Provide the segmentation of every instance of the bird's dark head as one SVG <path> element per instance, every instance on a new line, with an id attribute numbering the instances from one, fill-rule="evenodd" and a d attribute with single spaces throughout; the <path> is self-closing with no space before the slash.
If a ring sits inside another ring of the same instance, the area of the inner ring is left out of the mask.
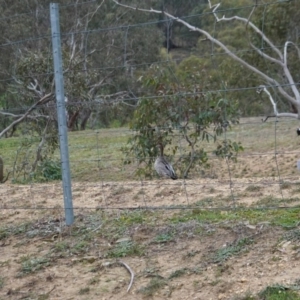
<path id="1" fill-rule="evenodd" d="M 163 156 L 163 153 L 164 147 L 162 142 L 158 142 L 157 145 L 157 147 L 159 151 L 160 156 Z"/>
<path id="2" fill-rule="evenodd" d="M 297 132 L 296 130 L 298 137 L 300 134 L 300 128 L 297 128 Z"/>

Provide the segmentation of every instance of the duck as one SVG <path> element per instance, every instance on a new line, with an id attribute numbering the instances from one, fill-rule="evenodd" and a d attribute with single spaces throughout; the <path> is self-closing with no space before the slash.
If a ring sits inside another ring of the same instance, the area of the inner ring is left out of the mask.
<path id="1" fill-rule="evenodd" d="M 165 177 L 174 180 L 178 179 L 178 178 L 172 166 L 164 156 L 163 153 L 163 147 L 162 143 L 159 143 L 160 154 L 156 159 L 154 165 L 154 167 L 159 176 Z"/>

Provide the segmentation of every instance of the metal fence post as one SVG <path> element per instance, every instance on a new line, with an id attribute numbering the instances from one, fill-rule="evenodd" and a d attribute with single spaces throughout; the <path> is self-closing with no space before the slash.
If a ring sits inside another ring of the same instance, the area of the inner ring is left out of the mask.
<path id="1" fill-rule="evenodd" d="M 59 9 L 57 3 L 50 3 L 50 12 L 51 26 L 52 38 L 53 56 L 54 64 L 55 82 L 56 98 L 59 134 L 60 146 L 60 151 L 62 171 L 65 215 L 67 225 L 71 225 L 74 221 L 71 183 L 70 172 L 69 157 L 68 144 L 67 125 L 65 105 L 64 87 L 63 70 L 62 64 L 61 45 L 60 33 L 59 18 Z"/>

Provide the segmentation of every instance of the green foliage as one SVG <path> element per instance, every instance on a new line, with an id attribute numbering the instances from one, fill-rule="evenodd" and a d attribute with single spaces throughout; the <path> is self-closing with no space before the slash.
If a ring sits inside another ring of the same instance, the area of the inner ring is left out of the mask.
<path id="1" fill-rule="evenodd" d="M 226 130 L 230 129 L 231 124 L 237 124 L 239 117 L 237 104 L 224 98 L 218 93 L 203 92 L 200 84 L 202 75 L 201 61 L 196 58 L 189 58 L 186 64 L 182 64 L 178 69 L 174 66 L 163 68 L 155 64 L 151 67 L 148 74 L 142 78 L 144 87 L 148 90 L 149 96 L 155 93 L 156 97 L 144 97 L 139 103 L 129 127 L 136 133 L 128 141 L 128 146 L 122 149 L 126 156 L 125 163 L 132 163 L 132 156 L 138 161 L 137 175 L 152 177 L 152 165 L 159 152 L 156 145 L 161 144 L 170 151 L 173 157 L 180 151 L 176 143 L 185 144 L 177 161 L 177 168 L 185 179 L 192 168 L 199 164 L 205 165 L 208 161 L 207 152 L 204 148 L 211 142 L 216 143 L 217 147 L 215 154 L 221 158 L 236 159 L 237 153 L 243 149 L 240 144 L 227 139 L 223 141 L 222 136 Z M 178 71 L 178 77 L 174 74 Z M 174 75 L 176 80 L 174 83 Z"/>
<path id="2" fill-rule="evenodd" d="M 61 163 L 58 161 L 50 159 L 45 159 L 39 164 L 33 176 L 36 180 L 41 181 L 61 180 L 62 178 L 61 167 Z"/>
<path id="3" fill-rule="evenodd" d="M 37 126 L 36 129 L 32 128 L 30 132 L 27 132 L 27 135 L 20 139 L 19 146 L 15 155 L 13 169 L 13 178 L 14 182 L 27 182 L 31 180 L 41 181 L 56 180 L 61 179 L 60 170 L 60 166 L 58 162 L 53 160 L 52 157 L 58 146 L 58 137 L 56 134 L 52 135 L 45 131 L 41 132 L 42 129 Z M 47 127 L 50 132 L 55 129 Z"/>

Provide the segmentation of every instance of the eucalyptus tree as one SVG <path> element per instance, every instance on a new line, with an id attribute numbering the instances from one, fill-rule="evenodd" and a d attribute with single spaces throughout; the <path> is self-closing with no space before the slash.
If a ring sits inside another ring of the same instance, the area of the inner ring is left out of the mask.
<path id="1" fill-rule="evenodd" d="M 102 112 L 131 114 L 137 101 L 131 95 L 135 95 L 135 81 L 133 80 L 134 66 L 149 62 L 141 55 L 148 50 L 148 60 L 155 60 L 159 53 L 157 45 L 153 42 L 160 40 L 160 33 L 156 33 L 145 36 L 128 25 L 131 21 L 144 23 L 145 19 L 132 13 L 126 14 L 119 8 L 107 1 L 71 2 L 66 0 L 60 2 L 60 20 L 65 88 L 66 112 L 68 119 L 68 129 L 73 130 L 78 122 L 81 129 L 85 129 L 88 119 L 92 116 L 95 123 L 99 122 L 99 116 Z M 54 79 L 49 14 L 49 1 L 29 1 L 7 1 L 1 8 L 4 17 L 0 19 L 2 27 L 2 33 L 0 40 L 3 55 L 0 59 L 1 68 L 0 125 L 0 137 L 8 137 L 17 133 L 23 141 L 17 155 L 15 166 L 20 165 L 21 169 L 15 172 L 23 172 L 27 175 L 35 171 L 38 164 L 52 155 L 57 146 L 57 130 L 56 109 L 54 93 Z"/>
<path id="2" fill-rule="evenodd" d="M 239 112 L 237 104 L 217 92 L 213 93 L 204 92 L 205 87 L 209 86 L 210 82 L 205 80 L 205 72 L 194 72 L 194 68 L 201 66 L 201 60 L 195 57 L 184 60 L 178 68 L 175 64 L 169 64 L 167 68 L 158 64 L 153 64 L 146 73 L 138 79 L 144 88 L 144 95 L 140 99 L 129 128 L 133 130 L 133 135 L 129 138 L 127 146 L 122 149 L 125 155 L 125 164 L 138 163 L 136 174 L 140 176 L 153 177 L 153 163 L 160 154 L 158 144 L 167 150 L 165 154 L 173 156 L 174 167 L 181 178 L 187 178 L 191 172 L 203 172 L 209 164 L 208 158 L 212 153 L 226 159 L 236 160 L 238 153 L 243 149 L 240 143 L 231 140 L 224 135 L 231 125 L 239 122 Z M 214 147 L 209 146 L 210 142 L 214 142 Z"/>
<path id="3" fill-rule="evenodd" d="M 257 1 L 239 1 L 239 4 L 248 4 L 248 15 L 242 10 L 223 10 L 221 3 L 208 0 L 206 13 L 214 24 L 231 24 L 227 34 L 222 36 L 223 31 L 218 32 L 215 26 L 210 26 L 206 23 L 202 28 L 189 21 L 187 17 L 181 18 L 166 10 L 152 8 L 146 5 L 134 5 L 134 1 L 119 2 L 115 0 L 110 0 L 127 10 L 133 10 L 137 13 L 141 13 L 161 15 L 169 20 L 180 24 L 189 30 L 200 34 L 199 42 L 205 43 L 210 42 L 214 50 L 213 55 L 219 54 L 226 59 L 227 67 L 227 74 L 231 73 L 230 60 L 240 68 L 242 77 L 247 77 L 249 73 L 254 75 L 254 80 L 248 82 L 255 82 L 255 86 L 242 86 L 252 91 L 252 97 L 258 98 L 257 93 L 263 93 L 270 101 L 274 117 L 291 117 L 300 119 L 300 93 L 297 83 L 299 79 L 299 68 L 300 50 L 297 44 L 297 36 L 292 29 L 287 37 L 283 35 L 293 26 L 287 26 L 289 22 L 295 24 L 296 17 L 289 20 L 288 16 L 299 7 L 299 1 L 280 2 L 273 4 L 258 5 Z M 147 157 L 152 157 L 156 155 L 155 142 L 148 142 L 157 139 L 152 128 L 155 123 L 155 117 L 147 119 L 149 115 L 161 115 L 157 120 L 159 127 L 165 127 L 163 134 L 166 145 L 171 143 L 170 135 L 176 123 L 182 125 L 176 118 L 177 114 L 172 112 L 178 107 L 184 108 L 184 104 L 171 101 L 165 106 L 165 98 L 153 101 L 147 100 L 141 101 L 131 127 L 139 132 L 130 140 L 131 152 L 136 151 L 142 162 Z M 199 99 L 195 105 L 196 109 L 193 123 L 197 129 L 197 116 L 211 115 L 211 105 L 203 109 L 202 104 L 206 102 Z M 247 55 L 243 55 L 243 51 L 236 51 L 239 41 L 235 36 L 241 36 L 248 46 L 246 50 Z M 286 111 L 280 112 L 277 106 L 275 96 L 288 104 Z M 277 11 L 276 21 L 263 23 L 259 22 L 259 13 L 263 20 L 268 20 L 267 15 L 273 13 L 272 17 L 276 16 Z M 183 101 L 178 91 L 172 91 L 172 100 Z M 220 90 L 226 89 L 226 77 L 220 81 Z M 277 39 L 271 40 L 281 30 L 281 42 Z M 209 118 L 207 124 L 216 124 L 214 118 Z M 203 97 L 209 98 L 211 94 L 203 90 Z M 182 82 L 173 84 L 182 90 Z M 282 21 L 278 13 L 282 13 L 282 8 L 285 13 Z M 224 103 L 222 98 L 214 103 Z M 220 151 L 224 156 L 228 155 L 226 151 Z M 194 72 L 202 72 L 201 67 Z M 217 59 L 217 63 L 222 63 L 221 59 Z M 194 151 L 190 151 L 190 157 L 192 157 Z M 215 118 L 219 119 L 218 114 L 214 114 Z M 216 134 L 220 127 L 216 126 Z M 266 29 L 267 24 L 272 28 Z M 214 110 L 219 106 L 213 105 Z M 187 108 L 192 107 L 189 102 Z M 183 87 L 184 93 L 188 90 Z M 231 33 L 234 38 L 229 38 Z M 203 131 L 205 137 L 206 128 Z M 223 122 L 218 123 L 221 127 Z M 239 15 L 239 11 L 244 13 Z M 200 109 L 201 113 L 196 110 Z"/>
<path id="4" fill-rule="evenodd" d="M 291 11 L 298 11 L 299 5 L 299 1 L 285 1 L 272 4 L 268 3 L 259 6 L 264 15 L 273 14 L 275 10 L 281 15 L 284 10 L 283 21 L 277 16 L 274 21 L 269 23 L 273 30 L 267 30 L 261 27 L 257 19 L 252 21 L 256 12 L 258 5 L 257 1 L 253 2 L 250 13 L 247 17 L 237 15 L 233 13 L 226 17 L 227 10 L 223 11 L 221 3 L 213 3 L 209 0 L 207 5 L 211 13 L 211 17 L 218 23 L 223 23 L 234 22 L 234 24 L 242 24 L 244 27 L 244 36 L 247 38 L 249 46 L 260 60 L 272 66 L 263 69 L 258 63 L 250 62 L 245 58 L 232 50 L 231 46 L 226 44 L 221 37 L 212 35 L 208 30 L 195 26 L 184 19 L 175 16 L 169 12 L 150 8 L 135 7 L 128 4 L 122 4 L 115 0 L 111 0 L 115 3 L 127 9 L 133 9 L 140 13 L 148 13 L 164 15 L 170 19 L 181 24 L 190 30 L 200 33 L 203 37 L 211 42 L 222 52 L 239 64 L 246 70 L 250 71 L 260 79 L 260 83 L 268 88 L 275 89 L 275 92 L 291 106 L 294 107 L 294 112 L 284 112 L 280 113 L 274 110 L 274 114 L 278 117 L 285 116 L 300 118 L 300 95 L 297 83 L 299 79 L 298 69 L 295 65 L 296 60 L 299 64 L 300 51 L 295 39 L 298 38 L 294 28 L 294 34 L 286 35 L 283 43 L 278 46 L 271 39 L 274 35 L 274 31 L 287 31 L 286 29 L 288 22 L 295 24 L 296 17 L 293 17 L 291 21 L 289 17 Z M 270 38 L 266 33 L 270 33 Z"/>

